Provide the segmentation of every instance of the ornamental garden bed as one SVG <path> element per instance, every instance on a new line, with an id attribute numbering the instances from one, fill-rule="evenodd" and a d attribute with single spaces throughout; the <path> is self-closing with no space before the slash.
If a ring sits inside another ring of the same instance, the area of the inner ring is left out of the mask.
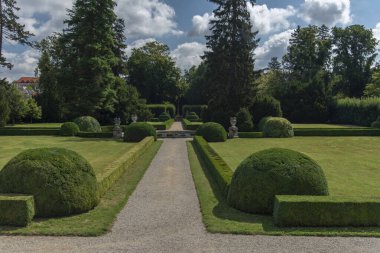
<path id="1" fill-rule="evenodd" d="M 113 140 L 95 139 L 88 140 L 75 137 L 50 137 L 44 136 L 34 137 L 23 137 L 0 137 L 0 151 L 0 165 L 1 169 L 12 157 L 25 150 L 46 147 L 69 148 L 81 155 L 90 163 L 94 170 L 98 187 L 98 194 L 100 198 L 99 204 L 93 209 L 87 212 L 80 214 L 66 217 L 52 218 L 34 218 L 27 227 L 12 227 L 0 226 L 0 234 L 41 235 L 65 235 L 96 236 L 106 233 L 110 228 L 117 214 L 124 206 L 154 157 L 162 142 L 154 142 L 154 137 L 149 137 L 138 143 L 127 143 L 120 141 Z M 12 195 L 1 194 L 4 199 L 0 199 L 0 207 L 8 206 L 19 201 L 19 196 L 12 197 Z M 11 224 L 6 220 L 11 220 L 13 225 L 27 225 L 25 224 L 17 224 L 6 215 L 3 224 Z M 24 206 L 20 206 L 18 210 L 21 213 L 27 211 Z M 33 196 L 24 196 L 29 197 L 33 198 Z"/>
<path id="2" fill-rule="evenodd" d="M 189 143 L 189 156 L 191 167 L 199 198 L 203 215 L 203 219 L 208 231 L 218 233 L 281 235 L 336 236 L 380 236 L 380 227 L 377 227 L 380 215 L 379 202 L 380 191 L 378 184 L 380 177 L 380 159 L 377 148 L 380 144 L 380 137 L 296 137 L 287 139 L 270 139 L 266 138 L 252 139 L 236 139 L 218 143 L 203 143 L 205 153 L 199 147 L 199 140 L 197 145 Z M 309 198 L 294 196 L 284 196 L 277 199 L 277 210 L 275 216 L 244 213 L 231 207 L 227 204 L 226 190 L 230 185 L 233 172 L 242 161 L 253 153 L 270 148 L 285 148 L 298 151 L 310 157 L 320 165 L 328 181 L 330 196 Z M 299 223 L 299 217 L 293 220 L 283 218 L 295 210 L 300 211 L 299 206 L 307 204 L 311 208 L 321 207 L 327 210 L 341 210 L 341 216 L 350 218 L 343 218 L 332 223 L 323 217 L 319 220 L 315 219 L 315 215 L 302 215 L 303 223 Z M 279 225 L 286 225 L 284 228 Z"/>

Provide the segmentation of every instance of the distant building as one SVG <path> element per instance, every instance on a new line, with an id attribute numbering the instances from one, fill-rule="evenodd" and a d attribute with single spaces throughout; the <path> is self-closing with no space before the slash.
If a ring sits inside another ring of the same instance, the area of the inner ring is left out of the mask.
<path id="1" fill-rule="evenodd" d="M 26 95 L 33 96 L 37 94 L 38 92 L 38 90 L 39 78 L 35 77 L 21 77 L 21 78 L 13 83 L 14 85 Z"/>

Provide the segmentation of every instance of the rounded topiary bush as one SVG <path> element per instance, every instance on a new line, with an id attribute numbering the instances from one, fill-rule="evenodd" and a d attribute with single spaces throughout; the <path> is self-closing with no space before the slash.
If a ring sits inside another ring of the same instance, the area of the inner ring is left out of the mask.
<path id="1" fill-rule="evenodd" d="M 270 117 L 265 117 L 260 120 L 258 127 L 259 131 L 263 131 L 264 129 L 264 127 L 267 121 L 271 118 L 273 117 L 268 116 Z"/>
<path id="2" fill-rule="evenodd" d="M 187 116 L 186 119 L 192 122 L 196 122 L 201 120 L 200 119 L 198 115 L 194 112 L 190 112 Z"/>
<path id="3" fill-rule="evenodd" d="M 376 121 L 371 124 L 371 127 L 374 128 L 380 128 L 380 117 L 378 117 Z"/>
<path id="4" fill-rule="evenodd" d="M 25 151 L 21 153 L 8 162 L 0 173 L 0 192 L 5 193 L 34 195 L 36 210 L 36 215 L 40 217 L 49 217 L 66 216 L 85 212 L 90 210 L 98 204 L 98 187 L 96 177 L 93 169 L 89 163 L 81 156 L 75 152 L 70 150 L 57 148 L 46 148 L 42 149 L 33 149 Z"/>
<path id="5" fill-rule="evenodd" d="M 170 120 L 171 118 L 170 114 L 166 112 L 163 112 L 159 117 L 159 121 L 162 122 L 164 122 Z"/>
<path id="6" fill-rule="evenodd" d="M 147 123 L 140 122 L 136 123 L 133 123 L 129 125 L 125 128 L 124 135 L 124 140 L 127 142 L 139 142 L 145 138 L 151 136 L 153 136 L 156 140 L 157 136 L 156 131 L 154 127 Z"/>
<path id="7" fill-rule="evenodd" d="M 217 123 L 211 122 L 203 124 L 196 130 L 196 135 L 201 136 L 207 141 L 210 142 L 225 142 L 227 139 L 227 134 L 223 126 Z"/>
<path id="8" fill-rule="evenodd" d="M 267 137 L 278 138 L 289 138 L 294 136 L 294 131 L 292 125 L 287 119 L 274 117 L 269 117 L 266 121 L 263 128 L 264 135 Z"/>
<path id="9" fill-rule="evenodd" d="M 327 182 L 323 171 L 317 163 L 307 156 L 301 153 L 295 151 L 284 149 L 275 148 L 258 152 L 252 155 L 242 162 L 234 173 L 229 190 L 228 197 L 228 201 L 229 205 L 239 210 L 250 213 L 267 214 L 271 214 L 273 210 L 274 199 L 275 195 L 315 195 L 326 196 L 329 194 Z"/>
<path id="10" fill-rule="evenodd" d="M 94 118 L 90 116 L 85 116 L 77 118 L 74 121 L 78 126 L 81 132 L 88 132 L 95 133 L 102 132 L 101 127 L 98 121 Z"/>
<path id="11" fill-rule="evenodd" d="M 73 122 L 65 122 L 61 127 L 60 131 L 60 135 L 65 136 L 76 136 L 77 134 L 80 130 L 77 124 Z"/>

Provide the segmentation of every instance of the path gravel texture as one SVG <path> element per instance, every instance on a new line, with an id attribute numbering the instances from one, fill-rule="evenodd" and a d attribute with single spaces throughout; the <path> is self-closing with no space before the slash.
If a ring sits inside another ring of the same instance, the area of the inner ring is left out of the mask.
<path id="1" fill-rule="evenodd" d="M 120 214 L 111 232 L 105 236 L 94 238 L 62 237 L 0 237 L 0 253 L 11 252 L 92 252 L 182 252 L 335 252 L 380 252 L 380 239 L 362 238 L 329 238 L 307 237 L 276 237 L 208 234 L 203 225 L 198 201 L 188 161 L 186 143 L 184 139 L 166 139 L 159 152 L 126 206 Z"/>
<path id="2" fill-rule="evenodd" d="M 183 127 L 181 122 L 177 122 L 177 121 L 173 123 L 173 124 L 168 131 L 183 131 Z"/>

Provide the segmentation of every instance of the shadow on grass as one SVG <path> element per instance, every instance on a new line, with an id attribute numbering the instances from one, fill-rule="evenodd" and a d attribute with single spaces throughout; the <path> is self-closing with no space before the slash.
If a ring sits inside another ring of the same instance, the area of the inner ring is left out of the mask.
<path id="1" fill-rule="evenodd" d="M 217 203 L 212 210 L 212 214 L 217 218 L 226 222 L 234 222 L 235 229 L 215 231 L 213 232 L 220 232 L 224 233 L 228 230 L 228 233 L 245 234 L 255 234 L 278 235 L 309 236 L 356 236 L 361 237 L 365 236 L 380 237 L 380 227 L 283 227 L 279 227 L 275 226 L 272 215 L 256 215 L 242 212 L 229 206 L 227 202 L 206 166 L 204 161 L 198 151 L 191 142 L 192 146 L 201 166 L 203 172 L 212 189 L 212 192 L 217 201 Z M 250 232 L 249 225 L 258 225 L 262 228 L 262 232 L 254 231 Z"/>

